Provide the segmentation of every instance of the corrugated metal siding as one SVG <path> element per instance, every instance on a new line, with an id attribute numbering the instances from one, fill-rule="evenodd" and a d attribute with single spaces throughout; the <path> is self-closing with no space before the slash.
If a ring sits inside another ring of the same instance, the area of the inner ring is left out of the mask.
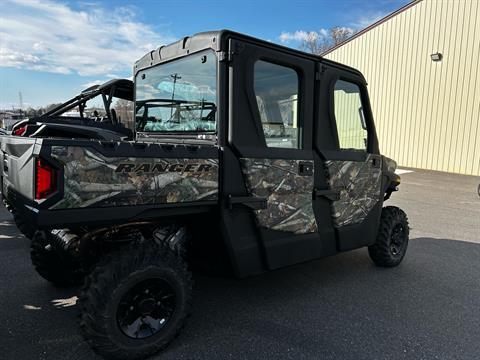
<path id="1" fill-rule="evenodd" d="M 366 149 L 367 131 L 362 128 L 362 118 L 360 114 L 362 106 L 360 95 L 360 90 L 358 86 L 341 80 L 337 80 L 334 90 L 334 109 L 340 147 L 344 149 Z"/>
<path id="2" fill-rule="evenodd" d="M 395 159 L 402 166 L 428 169 L 474 175 L 480 174 L 480 0 L 423 0 L 331 52 L 324 57 L 358 68 L 364 74 L 369 84 L 369 91 L 382 153 Z M 433 62 L 429 56 L 437 52 L 444 54 L 441 62 Z"/>

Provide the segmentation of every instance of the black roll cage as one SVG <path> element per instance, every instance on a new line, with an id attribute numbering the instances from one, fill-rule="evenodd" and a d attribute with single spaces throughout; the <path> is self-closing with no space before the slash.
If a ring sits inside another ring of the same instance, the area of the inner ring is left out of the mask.
<path id="1" fill-rule="evenodd" d="M 107 117 L 111 121 L 112 117 L 110 108 L 113 98 L 117 98 L 130 101 L 133 101 L 133 96 L 134 86 L 132 81 L 127 79 L 113 79 L 103 84 L 92 86 L 84 90 L 78 95 L 57 106 L 38 117 L 43 120 L 48 117 L 58 116 L 78 106 L 81 118 L 84 118 L 84 110 L 86 106 L 86 102 L 100 95 L 101 95 Z"/>

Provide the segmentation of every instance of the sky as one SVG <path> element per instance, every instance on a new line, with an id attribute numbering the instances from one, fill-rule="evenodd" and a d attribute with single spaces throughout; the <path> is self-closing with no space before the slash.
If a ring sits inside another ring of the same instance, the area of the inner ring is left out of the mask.
<path id="1" fill-rule="evenodd" d="M 0 0 L 0 109 L 18 107 L 20 91 L 24 107 L 37 107 L 64 101 L 80 92 L 84 88 L 114 78 L 131 77 L 133 63 L 143 55 L 151 50 L 197 32 L 221 29 L 229 29 L 298 49 L 306 33 L 314 31 L 321 35 L 334 25 L 360 30 L 406 4 L 410 0 L 322 0 L 312 1 L 254 0 L 228 1 L 159 0 L 139 1 L 109 0 L 101 1 L 14 0 Z"/>

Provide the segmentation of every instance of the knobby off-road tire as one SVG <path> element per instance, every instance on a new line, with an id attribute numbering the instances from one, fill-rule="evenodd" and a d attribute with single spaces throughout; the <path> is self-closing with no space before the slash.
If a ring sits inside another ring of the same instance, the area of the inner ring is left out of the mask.
<path id="1" fill-rule="evenodd" d="M 14 212 L 13 211 L 13 216 L 15 224 L 18 229 L 24 236 L 30 240 L 32 239 L 35 233 L 36 229 L 31 225 L 25 221 L 24 222 L 23 218 Z"/>
<path id="2" fill-rule="evenodd" d="M 133 243 L 108 255 L 87 278 L 80 299 L 81 316 L 80 325 L 83 336 L 96 353 L 110 359 L 142 359 L 165 348 L 179 333 L 189 313 L 191 305 L 192 281 L 184 260 L 166 246 L 152 241 L 141 243 Z"/>
<path id="3" fill-rule="evenodd" d="M 382 209 L 380 224 L 375 244 L 368 247 L 369 254 L 374 263 L 378 266 L 385 267 L 393 267 L 399 265 L 406 253 L 408 245 L 409 235 L 409 228 L 407 216 L 400 208 L 393 206 L 389 206 Z"/>
<path id="4" fill-rule="evenodd" d="M 3 204 L 7 211 L 11 213 L 13 213 L 14 210 L 12 206 L 4 199 L 3 200 Z"/>
<path id="5" fill-rule="evenodd" d="M 52 240 L 50 232 L 40 231 L 36 231 L 32 239 L 31 246 L 31 260 L 34 267 L 38 274 L 48 281 L 59 287 L 64 287 L 82 284 L 85 275 L 84 271 L 77 262 L 67 256 L 60 256 L 51 245 Z"/>

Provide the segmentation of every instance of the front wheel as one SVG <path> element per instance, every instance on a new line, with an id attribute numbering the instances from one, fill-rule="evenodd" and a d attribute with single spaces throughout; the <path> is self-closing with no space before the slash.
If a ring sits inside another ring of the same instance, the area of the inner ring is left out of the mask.
<path id="1" fill-rule="evenodd" d="M 404 211 L 397 207 L 393 206 L 389 206 L 382 209 L 381 219 L 376 241 L 373 245 L 368 247 L 369 254 L 374 263 L 378 266 L 385 267 L 393 267 L 399 265 L 406 253 L 409 239 L 409 226 L 407 217 Z"/>
<path id="2" fill-rule="evenodd" d="M 166 347 L 179 333 L 190 310 L 192 285 L 191 276 L 182 259 L 167 247 L 156 244 L 157 243 L 134 243 L 110 254 L 88 277 L 80 297 L 81 315 L 80 324 L 83 335 L 95 352 L 109 359 L 136 359 L 146 357 Z"/>

